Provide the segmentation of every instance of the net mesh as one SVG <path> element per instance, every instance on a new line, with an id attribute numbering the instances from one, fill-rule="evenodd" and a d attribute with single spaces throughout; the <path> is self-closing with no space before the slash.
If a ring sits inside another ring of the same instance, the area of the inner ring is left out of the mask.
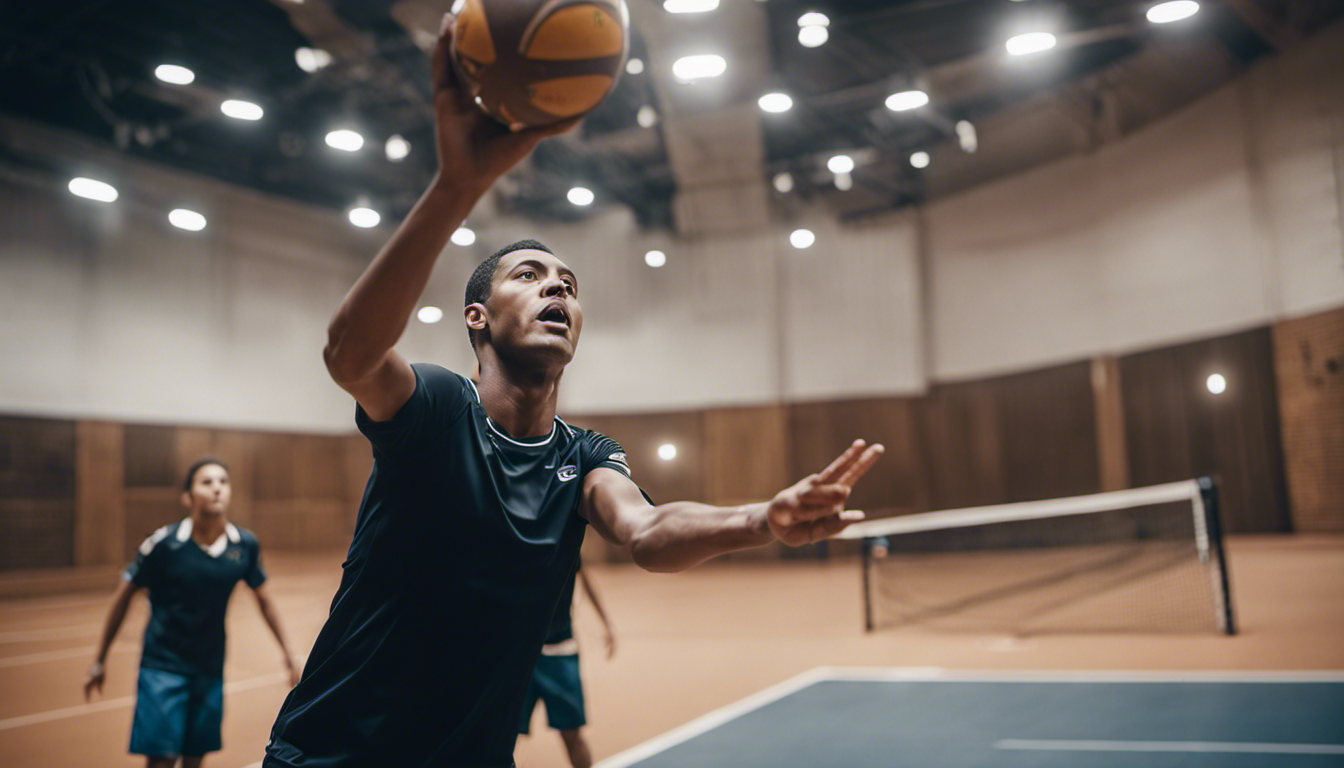
<path id="1" fill-rule="evenodd" d="M 1214 502 L 1194 482 L 1032 503 L 939 512 L 875 521 L 852 527 L 846 536 L 864 539 L 865 599 L 869 629 L 921 626 L 959 630 L 1000 631 L 1021 635 L 1068 632 L 1170 632 L 1231 631 L 1231 619 Z"/>

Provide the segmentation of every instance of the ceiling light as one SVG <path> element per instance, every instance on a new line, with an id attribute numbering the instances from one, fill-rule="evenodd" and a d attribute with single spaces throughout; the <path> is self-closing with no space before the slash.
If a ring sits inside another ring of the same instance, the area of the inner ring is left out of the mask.
<path id="1" fill-rule="evenodd" d="M 834 183 L 837 189 L 841 191 L 847 191 L 853 188 L 853 179 L 851 174 L 847 172 L 835 174 Z"/>
<path id="2" fill-rule="evenodd" d="M 825 26 L 815 25 L 808 25 L 800 28 L 798 37 L 800 44 L 805 47 L 812 48 L 818 47 L 824 44 L 829 39 L 829 34 Z"/>
<path id="3" fill-rule="evenodd" d="M 298 66 L 305 72 L 313 73 L 329 65 L 333 59 L 326 50 L 306 47 L 298 47 L 295 52 L 295 59 Z"/>
<path id="4" fill-rule="evenodd" d="M 929 103 L 929 96 L 921 90 L 911 90 L 891 94 L 884 103 L 889 110 L 899 112 L 923 107 Z"/>
<path id="5" fill-rule="evenodd" d="M 400 135 L 393 135 L 386 140 L 385 145 L 385 154 L 388 160 L 395 162 L 399 162 L 407 157 L 410 151 L 411 147 L 410 143 Z"/>
<path id="6" fill-rule="evenodd" d="M 798 22 L 798 27 L 817 26 L 825 27 L 829 26 L 829 18 L 825 15 L 819 12 L 808 12 L 799 17 Z"/>
<path id="7" fill-rule="evenodd" d="M 325 140 L 328 146 L 347 152 L 356 152 L 364 146 L 364 138 L 356 131 L 345 129 L 337 129 L 326 134 Z"/>
<path id="8" fill-rule="evenodd" d="M 781 113 L 789 111 L 793 105 L 793 101 L 791 97 L 785 93 L 775 92 L 763 95 L 758 100 L 758 106 L 764 111 L 772 113 Z"/>
<path id="9" fill-rule="evenodd" d="M 154 71 L 155 77 L 162 81 L 173 84 L 184 85 L 192 83 L 195 78 L 194 72 L 186 67 L 170 64 L 160 64 Z"/>
<path id="10" fill-rule="evenodd" d="M 909 158 L 909 161 L 912 166 L 919 169 L 926 168 L 930 163 L 930 155 L 924 151 L 918 151 L 911 154 Z"/>
<path id="11" fill-rule="evenodd" d="M 636 116 L 636 120 L 639 125 L 646 128 L 651 127 L 657 123 L 657 112 L 651 105 L 643 105 L 638 110 Z"/>
<path id="12" fill-rule="evenodd" d="M 1054 48 L 1057 43 L 1055 36 L 1047 32 L 1034 32 L 1017 35 L 1009 39 L 1005 45 L 1007 52 L 1012 55 L 1019 56 L 1040 52 Z"/>
<path id="13" fill-rule="evenodd" d="M 1206 386 L 1209 392 L 1213 394 L 1221 394 L 1226 390 L 1227 384 L 1225 377 L 1221 374 L 1215 373 L 1206 378 Z"/>
<path id="14" fill-rule="evenodd" d="M 839 174 L 843 174 L 852 172 L 855 166 L 854 160 L 849 156 L 841 154 L 831 157 L 827 162 L 827 167 L 832 173 Z"/>
<path id="15" fill-rule="evenodd" d="M 726 60 L 721 56 L 710 54 L 681 57 L 673 64 L 672 71 L 675 78 L 682 83 L 689 83 L 697 80 L 721 76 L 726 70 Z"/>
<path id="16" fill-rule="evenodd" d="M 350 210 L 348 214 L 348 219 L 353 225 L 363 228 L 371 228 L 377 226 L 382 219 L 379 213 L 367 207 L 357 207 Z"/>
<path id="17" fill-rule="evenodd" d="M 677 449 L 675 445 L 670 443 L 666 443 L 658 446 L 657 453 L 659 458 L 665 461 L 669 461 L 675 458 L 677 454 Z"/>
<path id="18" fill-rule="evenodd" d="M 973 124 L 967 120 L 960 120 L 955 125 L 955 131 L 957 135 L 960 148 L 965 152 L 970 153 L 976 152 L 978 145 L 978 137 L 977 132 Z"/>
<path id="19" fill-rule="evenodd" d="M 206 218 L 201 214 L 195 211 L 179 208 L 171 211 L 168 216 L 169 222 L 174 226 L 181 229 L 191 231 L 199 231 L 204 229 L 207 223 Z"/>
<path id="20" fill-rule="evenodd" d="M 1162 24 L 1178 21 L 1195 15 L 1200 9 L 1199 3 L 1192 0 L 1174 0 L 1170 2 L 1164 2 L 1154 6 L 1148 10 L 1146 15 L 1148 20 L 1153 23 Z"/>
<path id="21" fill-rule="evenodd" d="M 469 246 L 475 243 L 476 239 L 476 235 L 473 230 L 465 227 L 460 227 L 453 232 L 450 239 L 452 243 L 461 246 Z"/>
<path id="22" fill-rule="evenodd" d="M 595 200 L 595 196 L 593 192 L 586 188 L 577 186 L 570 189 L 567 194 L 567 199 L 573 204 L 579 206 L 587 206 L 592 204 Z"/>
<path id="23" fill-rule="evenodd" d="M 78 177 L 71 180 L 68 185 L 69 191 L 77 196 L 96 201 L 109 203 L 115 201 L 118 197 L 118 192 L 114 187 L 104 182 L 82 177 Z"/>
<path id="24" fill-rule="evenodd" d="M 230 117 L 241 120 L 252 121 L 260 120 L 263 116 L 264 112 L 261 106 L 251 102 L 233 99 L 223 101 L 220 107 L 222 113 Z"/>
<path id="25" fill-rule="evenodd" d="M 645 254 L 644 261 L 650 267 L 657 268 L 666 265 L 666 255 L 663 251 L 655 250 L 650 250 Z"/>
<path id="26" fill-rule="evenodd" d="M 782 172 L 775 175 L 773 179 L 773 185 L 776 190 L 781 193 L 787 193 L 793 189 L 794 185 L 794 180 L 791 174 L 787 172 Z"/>
<path id="27" fill-rule="evenodd" d="M 712 11 L 718 8 L 719 4 L 719 0 L 664 0 L 663 6 L 667 12 L 676 14 L 695 13 L 702 13 Z"/>
<path id="28" fill-rule="evenodd" d="M 636 58 L 631 58 L 627 61 L 625 69 L 628 74 L 635 75 L 641 74 L 644 70 L 645 67 L 642 59 Z"/>
<path id="29" fill-rule="evenodd" d="M 417 319 L 426 324 L 433 324 L 439 322 L 443 317 L 444 313 L 439 307 L 426 305 L 420 308 L 417 313 Z"/>
<path id="30" fill-rule="evenodd" d="M 814 244 L 816 239 L 814 233 L 807 229 L 798 229 L 791 233 L 790 238 L 790 242 L 793 247 L 797 249 L 805 249 L 810 247 Z"/>

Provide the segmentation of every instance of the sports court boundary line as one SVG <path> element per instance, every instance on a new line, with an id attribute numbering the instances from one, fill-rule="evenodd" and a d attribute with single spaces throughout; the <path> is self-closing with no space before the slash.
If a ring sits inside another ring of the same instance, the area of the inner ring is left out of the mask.
<path id="1" fill-rule="evenodd" d="M 982 683 L 1344 683 L 1344 671 L 1290 670 L 1233 672 L 1217 670 L 1183 671 L 1160 670 L 1138 671 L 1049 670 L 1039 671 L 1007 670 L 952 670 L 935 667 L 838 667 L 825 666 L 814 668 L 707 714 L 594 764 L 594 768 L 625 768 L 819 682 L 834 681 Z M 1003 740 L 997 744 L 1022 742 L 1026 740 Z M 1136 749 L 1127 751 L 1161 751 Z"/>
<path id="2" fill-rule="evenodd" d="M 1244 742 L 1081 740 L 1003 739 L 993 745 L 997 750 L 1045 751 L 1204 753 L 1344 755 L 1344 745 L 1338 744 L 1270 743 Z"/>

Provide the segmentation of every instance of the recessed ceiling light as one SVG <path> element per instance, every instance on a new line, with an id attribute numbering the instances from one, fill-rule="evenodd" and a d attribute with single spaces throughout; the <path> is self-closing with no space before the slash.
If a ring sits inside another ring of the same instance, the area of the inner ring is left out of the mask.
<path id="1" fill-rule="evenodd" d="M 712 11 L 718 8 L 719 4 L 719 0 L 664 0 L 663 6 L 667 12 L 676 14 L 697 13 L 702 13 Z"/>
<path id="2" fill-rule="evenodd" d="M 333 59 L 326 50 L 306 47 L 298 47 L 295 52 L 295 59 L 298 66 L 306 72 L 313 73 L 329 65 Z"/>
<path id="3" fill-rule="evenodd" d="M 764 94 L 758 100 L 758 106 L 764 111 L 772 113 L 781 113 L 789 111 L 793 105 L 793 99 L 787 94 L 779 92 Z"/>
<path id="4" fill-rule="evenodd" d="M 355 131 L 347 129 L 338 129 L 327 133 L 325 139 L 328 146 L 344 151 L 351 152 L 357 151 L 363 147 L 364 139 L 362 135 Z"/>
<path id="5" fill-rule="evenodd" d="M 643 61 L 638 58 L 630 58 L 626 63 L 626 71 L 628 74 L 635 75 L 641 74 L 644 70 L 645 66 Z"/>
<path id="6" fill-rule="evenodd" d="M 812 48 L 818 47 L 827 42 L 829 35 L 827 27 L 818 25 L 808 25 L 800 28 L 798 37 L 800 44 L 805 47 Z"/>
<path id="7" fill-rule="evenodd" d="M 772 181 L 774 188 L 781 193 L 787 193 L 793 189 L 794 185 L 794 180 L 791 174 L 787 172 L 782 172 L 775 175 Z"/>
<path id="8" fill-rule="evenodd" d="M 1147 11 L 1146 17 L 1150 22 L 1160 24 L 1170 23 L 1188 18 L 1196 14 L 1200 9 L 1199 3 L 1192 0 L 1174 0 L 1170 2 L 1165 2 L 1154 6 Z"/>
<path id="9" fill-rule="evenodd" d="M 657 123 L 657 111 L 651 105 L 643 105 L 638 110 L 636 116 L 636 120 L 639 126 L 647 128 L 651 127 Z"/>
<path id="10" fill-rule="evenodd" d="M 475 243 L 476 239 L 476 235 L 473 230 L 465 227 L 460 227 L 454 231 L 450 238 L 452 243 L 461 246 L 469 246 Z"/>
<path id="11" fill-rule="evenodd" d="M 663 251 L 657 250 L 650 250 L 645 254 L 644 261 L 649 267 L 658 268 L 666 265 L 666 255 Z"/>
<path id="12" fill-rule="evenodd" d="M 910 90 L 891 94 L 885 101 L 885 105 L 889 110 L 899 112 L 923 107 L 929 103 L 929 96 L 921 90 Z"/>
<path id="13" fill-rule="evenodd" d="M 911 154 L 909 158 L 910 165 L 918 169 L 926 168 L 930 163 L 930 155 L 924 151 L 918 151 Z"/>
<path id="14" fill-rule="evenodd" d="M 567 199 L 573 204 L 579 206 L 587 206 L 592 204 L 595 200 L 595 196 L 593 192 L 586 188 L 577 186 L 570 189 L 567 194 Z"/>
<path id="15" fill-rule="evenodd" d="M 191 231 L 199 231 L 204 229 L 207 224 L 206 218 L 201 214 L 195 211 L 179 208 L 171 211 L 168 216 L 169 222 L 174 226 L 181 229 Z"/>
<path id="16" fill-rule="evenodd" d="M 385 154 L 388 160 L 395 162 L 399 162 L 407 157 L 411 149 L 410 143 L 400 135 L 393 135 L 386 140 L 385 145 Z"/>
<path id="17" fill-rule="evenodd" d="M 118 191 L 112 186 L 104 182 L 84 177 L 76 177 L 68 183 L 68 190 L 77 196 L 96 201 L 109 203 L 115 201 L 118 197 Z"/>
<path id="18" fill-rule="evenodd" d="M 827 161 L 827 167 L 832 173 L 841 174 L 852 172 L 855 166 L 854 160 L 850 156 L 841 154 L 833 156 Z"/>
<path id="19" fill-rule="evenodd" d="M 969 120 L 960 120 L 955 125 L 955 131 L 957 135 L 960 148 L 965 152 L 970 153 L 976 152 L 978 145 L 978 135 L 974 125 Z"/>
<path id="20" fill-rule="evenodd" d="M 350 210 L 348 214 L 349 221 L 355 226 L 363 228 L 371 228 L 377 226 L 381 220 L 381 216 L 378 212 L 366 207 L 357 207 Z"/>
<path id="21" fill-rule="evenodd" d="M 433 324 L 442 320 L 444 314 L 440 307 L 427 305 L 420 308 L 417 313 L 417 319 L 426 324 Z"/>
<path id="22" fill-rule="evenodd" d="M 1046 32 L 1033 32 L 1016 35 L 1005 42 L 1005 47 L 1008 53 L 1015 56 L 1027 55 L 1044 51 L 1054 48 L 1058 41 L 1053 34 Z"/>
<path id="23" fill-rule="evenodd" d="M 1214 373 L 1207 378 L 1206 382 L 1206 386 L 1209 392 L 1213 394 L 1221 394 L 1226 390 L 1227 382 L 1225 378 L 1222 374 Z"/>
<path id="24" fill-rule="evenodd" d="M 711 54 L 703 54 L 683 57 L 674 62 L 672 69 L 674 77 L 682 83 L 689 83 L 699 80 L 721 76 L 726 71 L 727 65 L 726 61 L 722 56 Z"/>
<path id="25" fill-rule="evenodd" d="M 195 78 L 194 72 L 190 69 L 179 65 L 169 64 L 160 64 L 154 71 L 156 78 L 164 82 L 173 84 L 184 85 L 192 83 Z"/>
<path id="26" fill-rule="evenodd" d="M 814 233 L 807 229 L 799 229 L 792 232 L 790 236 L 790 242 L 793 247 L 797 249 L 806 249 L 812 246 L 815 242 L 816 238 Z"/>
<path id="27" fill-rule="evenodd" d="M 262 107 L 254 103 L 242 100 L 230 99 L 221 103 L 220 109 L 222 113 L 235 119 L 250 121 L 260 120 L 264 114 Z"/>
<path id="28" fill-rule="evenodd" d="M 677 449 L 675 445 L 670 443 L 664 443 L 658 447 L 657 452 L 659 458 L 665 461 L 669 461 L 675 458 L 677 454 Z"/>
<path id="29" fill-rule="evenodd" d="M 851 173 L 846 172 L 844 173 L 839 173 L 834 175 L 834 184 L 837 189 L 841 191 L 847 191 L 853 188 L 853 178 Z"/>
<path id="30" fill-rule="evenodd" d="M 806 12 L 798 18 L 798 27 L 815 26 L 820 26 L 825 27 L 829 26 L 829 19 L 825 14 L 818 12 Z"/>

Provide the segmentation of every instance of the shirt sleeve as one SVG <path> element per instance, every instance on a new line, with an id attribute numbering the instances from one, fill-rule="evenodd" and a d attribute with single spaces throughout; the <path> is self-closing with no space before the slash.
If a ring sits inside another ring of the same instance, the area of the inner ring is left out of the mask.
<path id="1" fill-rule="evenodd" d="M 255 589 L 265 583 L 268 577 L 267 573 L 262 565 L 261 559 L 259 542 L 254 538 L 249 541 L 250 559 L 250 566 L 248 571 L 244 578 L 245 583 L 251 588 Z"/>
<path id="2" fill-rule="evenodd" d="M 585 451 L 584 472 L 600 467 L 613 469 L 633 479 L 626 454 L 620 444 L 611 438 L 596 432 L 591 432 L 586 436 Z"/>
<path id="3" fill-rule="evenodd" d="M 470 402 L 469 383 L 462 377 L 438 365 L 418 363 L 411 366 L 416 376 L 416 386 L 410 398 L 392 418 L 386 421 L 374 421 L 357 403 L 356 408 L 356 425 L 370 441 L 377 454 L 384 457 L 402 455 L 415 452 L 442 428 L 456 421 L 466 410 Z"/>
<path id="4" fill-rule="evenodd" d="M 166 526 L 157 530 L 151 536 L 147 537 L 137 550 L 136 558 L 127 566 L 123 573 L 123 580 L 131 582 L 138 586 L 152 589 L 157 572 L 160 558 L 154 554 L 158 547 L 159 542 L 166 538 L 171 526 Z"/>

